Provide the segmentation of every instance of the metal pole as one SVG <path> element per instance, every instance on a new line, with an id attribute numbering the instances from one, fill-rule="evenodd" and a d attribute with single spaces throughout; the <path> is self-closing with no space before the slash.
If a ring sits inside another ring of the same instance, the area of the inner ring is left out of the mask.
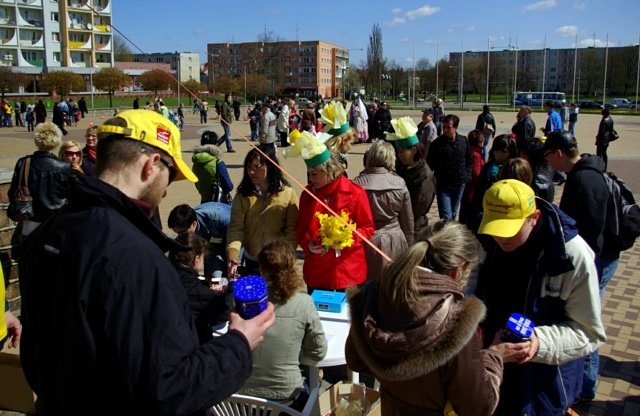
<path id="1" fill-rule="evenodd" d="M 638 101 L 640 82 L 640 35 L 639 33 L 638 54 L 637 75 L 636 85 L 635 106 L 634 110 L 637 112 L 638 108 Z"/>
<path id="2" fill-rule="evenodd" d="M 438 95 L 439 75 L 439 45 L 440 41 L 438 39 L 437 43 L 436 58 L 436 74 L 435 93 L 435 98 L 437 99 L 439 95 Z"/>
<path id="3" fill-rule="evenodd" d="M 542 87 L 541 108 L 544 108 L 545 98 L 544 100 L 545 92 L 546 72 L 546 52 L 547 48 L 546 41 L 546 35 L 545 37 L 544 44 L 543 50 L 544 50 L 543 57 L 543 61 L 542 82 Z"/>
<path id="4" fill-rule="evenodd" d="M 91 61 L 90 76 L 90 91 L 91 105 L 92 111 L 95 107 L 94 106 L 94 97 L 93 76 L 93 72 L 94 68 L 93 57 Z M 34 91 L 35 93 L 35 88 Z"/>
<path id="5" fill-rule="evenodd" d="M 461 53 L 460 84 L 460 107 L 461 111 L 463 109 L 464 93 L 464 50 L 463 41 L 461 41 Z"/>
<path id="6" fill-rule="evenodd" d="M 575 103 L 576 101 L 575 97 L 576 79 L 577 64 L 578 52 L 577 47 L 578 49 L 578 35 L 576 34 L 575 40 L 574 61 L 573 79 L 572 94 L 572 102 Z"/>
<path id="7" fill-rule="evenodd" d="M 604 70 L 603 87 L 603 96 L 602 100 L 603 106 L 606 102 L 606 88 L 608 60 L 608 32 L 606 37 L 605 58 Z"/>
<path id="8" fill-rule="evenodd" d="M 513 103 L 514 109 L 516 105 L 515 103 L 516 99 L 517 87 L 517 82 L 518 62 L 518 54 L 517 37 L 514 51 L 515 53 L 515 59 L 514 74 L 513 95 Z"/>
<path id="9" fill-rule="evenodd" d="M 180 54 L 178 54 L 177 57 L 177 95 L 178 107 L 180 104 L 180 92 L 181 80 L 180 61 Z"/>
<path id="10" fill-rule="evenodd" d="M 489 77 L 490 57 L 490 40 L 488 37 L 487 42 L 487 50 L 486 81 L 486 89 L 485 104 L 489 105 Z"/>
<path id="11" fill-rule="evenodd" d="M 244 65 L 244 102 L 246 105 L 247 99 L 247 79 L 246 62 Z"/>

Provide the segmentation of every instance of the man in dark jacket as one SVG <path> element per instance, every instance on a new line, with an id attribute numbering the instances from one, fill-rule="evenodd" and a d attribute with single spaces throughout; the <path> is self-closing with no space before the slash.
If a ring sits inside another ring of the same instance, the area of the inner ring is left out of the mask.
<path id="1" fill-rule="evenodd" d="M 451 114 L 443 117 L 442 124 L 444 133 L 431 143 L 427 157 L 427 163 L 434 173 L 436 180 L 436 194 L 440 219 L 455 219 L 462 197 L 466 183 L 471 180 L 471 150 L 467 138 L 456 133 L 459 123 L 459 117 Z"/>
<path id="2" fill-rule="evenodd" d="M 521 139 L 528 140 L 536 137 L 536 127 L 535 123 L 531 117 L 531 107 L 524 105 L 520 107 L 520 108 L 517 114 L 517 123 L 513 126 L 512 131 L 515 135 L 517 139 Z"/>
<path id="3" fill-rule="evenodd" d="M 226 143 L 227 152 L 236 153 L 232 146 L 231 139 L 231 129 L 230 127 L 233 121 L 232 95 L 226 94 L 223 102 L 221 108 L 220 116 L 221 124 L 223 128 L 224 134 L 219 140 L 217 144 L 219 147 L 222 143 Z"/>
<path id="4" fill-rule="evenodd" d="M 527 356 L 520 363 L 505 365 L 499 405 L 494 415 L 528 415 L 532 416 L 563 415 L 579 395 L 583 376 L 583 357 L 598 348 L 606 339 L 601 319 L 597 277 L 593 254 L 584 240 L 578 235 L 575 222 L 554 205 L 535 197 L 532 189 L 524 183 L 511 179 L 496 182 L 484 195 L 483 204 L 484 215 L 478 232 L 492 237 L 485 246 L 488 255 L 479 272 L 476 294 L 487 306 L 487 316 L 482 325 L 485 346 L 494 343 L 512 313 L 520 313 L 535 323 L 535 331 L 527 341 L 509 344 L 514 354 L 526 350 Z"/>
<path id="5" fill-rule="evenodd" d="M 601 157 L 604 162 L 604 169 L 606 170 L 608 162 L 607 150 L 610 142 L 615 140 L 613 132 L 614 130 L 614 123 L 612 119 L 609 114 L 609 109 L 603 109 L 601 113 L 602 114 L 602 118 L 599 124 L 598 131 L 596 137 L 596 154 Z"/>
<path id="6" fill-rule="evenodd" d="M 610 192 L 603 176 L 606 168 L 605 164 L 600 157 L 587 154 L 580 155 L 576 140 L 569 131 L 558 131 L 549 135 L 545 143 L 545 155 L 552 168 L 567 173 L 567 178 L 560 203 L 560 208 L 575 220 L 580 234 L 595 253 L 595 260 L 599 281 L 600 299 L 604 296 L 606 286 L 613 276 L 618 266 L 620 253 L 615 244 L 615 237 L 609 235 L 606 228 Z M 589 401 L 595 397 L 599 360 L 598 352 L 594 351 L 587 359 L 585 363 L 585 375 L 581 398 Z"/>
<path id="7" fill-rule="evenodd" d="M 481 113 L 477 117 L 476 125 L 475 129 L 483 132 L 484 137 L 483 148 L 482 152 L 484 160 L 487 161 L 489 154 L 488 149 L 490 140 L 495 137 L 496 129 L 496 125 L 494 117 L 490 111 L 490 107 L 488 105 L 484 105 Z"/>
<path id="8" fill-rule="evenodd" d="M 274 322 L 273 306 L 250 321 L 231 312 L 228 334 L 200 345 L 192 322 L 187 297 L 177 274 L 164 253 L 182 248 L 162 233 L 149 219 L 159 204 L 172 180 L 196 179 L 181 157 L 179 129 L 160 114 L 143 110 L 127 110 L 108 120 L 99 129 L 98 158 L 95 177 L 81 176 L 72 191 L 67 205 L 36 230 L 25 243 L 20 261 L 23 331 L 21 359 L 28 382 L 38 396 L 43 415 L 205 415 L 209 407 L 237 391 L 247 380 L 252 368 L 251 349 L 260 342 L 264 333 Z"/>
<path id="9" fill-rule="evenodd" d="M 382 140 L 386 137 L 384 133 L 385 131 L 389 131 L 391 125 L 391 121 L 392 117 L 387 103 L 383 101 L 380 105 L 375 114 L 374 119 L 376 131 L 376 138 Z"/>

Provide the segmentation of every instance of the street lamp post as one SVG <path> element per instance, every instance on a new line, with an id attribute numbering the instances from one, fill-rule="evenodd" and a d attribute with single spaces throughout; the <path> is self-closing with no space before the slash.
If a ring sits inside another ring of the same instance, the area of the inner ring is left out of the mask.
<path id="1" fill-rule="evenodd" d="M 486 89 L 485 104 L 489 105 L 489 79 L 490 59 L 490 40 L 488 37 L 487 42 L 487 55 L 486 76 Z"/>

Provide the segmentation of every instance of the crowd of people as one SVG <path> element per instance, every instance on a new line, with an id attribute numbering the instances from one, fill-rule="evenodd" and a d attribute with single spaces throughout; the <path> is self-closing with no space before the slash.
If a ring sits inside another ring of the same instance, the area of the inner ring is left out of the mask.
<path id="1" fill-rule="evenodd" d="M 125 110 L 86 132 L 84 146 L 73 140 L 62 141 L 64 131 L 55 120 L 35 125 L 35 152 L 17 160 L 9 196 L 26 184 L 33 199 L 33 215 L 19 224 L 19 251 L 23 328 L 10 313 L 0 331 L 14 346 L 20 339 L 23 368 L 45 414 L 205 414 L 212 405 L 237 392 L 275 400 L 301 410 L 310 387 L 300 371 L 300 355 L 319 363 L 327 352 L 327 340 L 310 295 L 316 290 L 346 291 L 351 305 L 351 328 L 344 351 L 349 368 L 380 380 L 383 415 L 443 414 L 449 408 L 458 414 L 563 415 L 575 401 L 594 399 L 599 347 L 606 340 L 599 303 L 620 259 L 605 228 L 607 191 L 602 176 L 607 162 L 598 155 L 580 155 L 576 139 L 551 106 L 543 137 L 538 137 L 528 106 L 520 108 L 511 134 L 498 134 L 490 107 L 485 105 L 468 137 L 459 134 L 459 116 L 444 113 L 442 99 L 423 111 L 420 125 L 410 117 L 393 118 L 385 101 L 369 106 L 358 96 L 352 102 L 334 101 L 298 109 L 294 99 L 258 101 L 247 109 L 252 141 L 258 142 L 244 157 L 242 179 L 235 190 L 221 156 L 223 143 L 231 153 L 231 123 L 241 116 L 229 94 L 219 108 L 224 136 L 206 130 L 192 153 L 192 169 L 183 161 L 179 128 L 164 111 Z M 238 277 L 260 275 L 268 282 L 268 308 L 249 320 L 234 311 L 232 289 Z M 183 203 L 172 209 L 166 224 L 178 237 L 171 239 L 161 230 L 158 206 L 171 182 L 180 180 L 194 181 L 201 203 L 193 207 Z M 536 326 L 530 337 L 516 341 L 504 339 L 504 329 L 512 313 L 525 314 Z M 283 159 L 303 158 L 308 186 L 296 193 L 281 169 Z M 350 146 L 373 141 L 364 153 L 363 170 L 348 176 Z M 613 136 L 613 122 L 604 112 L 597 140 L 600 155 Z M 567 174 L 559 208 L 554 203 L 553 170 Z M 194 109 L 206 123 L 207 102 L 197 100 Z M 435 199 L 440 220 L 430 225 L 427 216 Z M 227 334 L 214 338 L 212 329 L 227 322 Z M 296 248 L 304 259 L 301 272 L 296 266 Z"/>

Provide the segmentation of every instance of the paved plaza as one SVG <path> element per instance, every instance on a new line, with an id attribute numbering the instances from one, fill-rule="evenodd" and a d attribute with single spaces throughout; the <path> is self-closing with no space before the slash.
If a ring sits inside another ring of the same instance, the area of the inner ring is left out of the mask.
<path id="1" fill-rule="evenodd" d="M 600 416 L 636 416 L 640 414 L 640 323 L 639 319 L 640 298 L 637 294 L 640 284 L 640 244 L 636 244 L 632 249 L 622 253 L 620 264 L 615 276 L 609 284 L 603 303 L 603 317 L 609 341 L 600 349 L 601 357 L 600 379 L 596 399 L 588 404 L 580 404 L 574 407 L 578 414 Z M 620 138 L 609 147 L 609 169 L 628 182 L 636 197 L 640 197 L 640 116 L 619 116 L 612 114 Z M 32 135 L 23 128 L 0 128 L 0 169 L 13 170 L 17 158 L 35 151 Z M 232 124 L 233 145 L 237 153 L 225 153 L 223 157 L 235 185 L 239 184 L 242 174 L 243 159 L 251 145 L 244 139 L 249 136 L 248 122 L 241 120 Z M 162 220 L 164 224 L 170 211 L 176 204 L 185 203 L 196 206 L 199 202 L 199 195 L 191 182 L 182 181 L 171 185 L 160 207 Z M 222 136 L 222 127 L 219 120 L 211 120 L 205 125 L 199 124 L 197 117 L 188 113 L 182 141 L 183 157 L 190 166 L 191 149 L 199 143 L 200 134 L 205 130 L 213 130 Z M 600 116 L 581 114 L 576 128 L 579 147 L 582 152 L 595 153 L 595 137 Z M 75 140 L 84 146 L 84 132 L 90 123 L 99 124 L 112 115 L 107 111 L 100 113 L 92 112 L 75 127 L 70 127 L 67 139 Z M 300 189 L 296 181 L 306 183 L 306 168 L 301 158 L 287 160 L 280 157 L 281 164 L 292 177 L 290 181 L 295 189 Z M 368 145 L 360 144 L 353 147 L 349 160 L 349 177 L 355 177 L 362 168 L 362 157 Z M 465 134 L 474 127 L 478 112 L 457 112 L 452 108 L 445 108 L 446 112 L 457 114 L 461 117 L 459 132 Z M 498 133 L 509 133 L 515 118 L 515 112 L 495 112 Z M 391 110 L 394 117 L 409 115 L 420 121 L 420 112 L 416 110 Z M 546 114 L 534 113 L 533 118 L 538 127 L 544 126 Z M 437 209 L 434 204 L 430 213 L 430 218 L 437 219 Z M 558 199 L 563 187 L 559 187 L 556 192 Z M 0 411 L 0 415 L 9 415 L 14 413 Z"/>

